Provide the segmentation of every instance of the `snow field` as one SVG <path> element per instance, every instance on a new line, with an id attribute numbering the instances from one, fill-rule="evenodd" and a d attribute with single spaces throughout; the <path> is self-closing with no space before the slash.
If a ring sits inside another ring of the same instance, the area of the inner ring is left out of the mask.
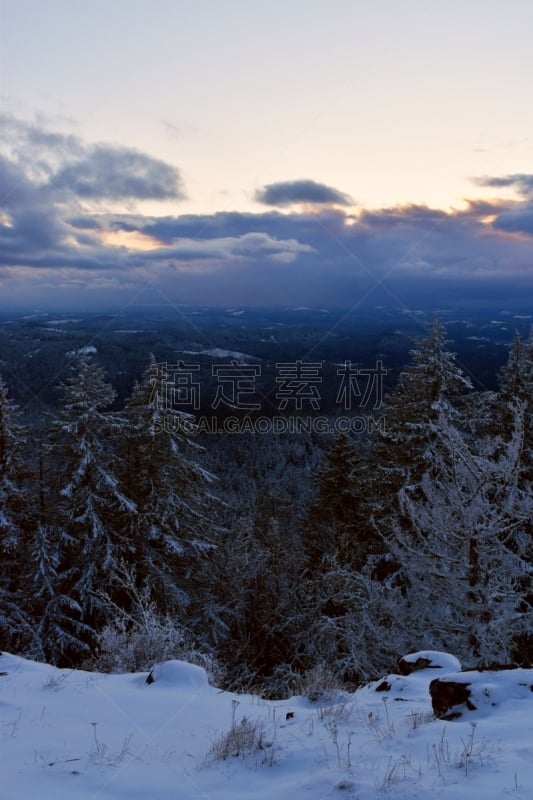
<path id="1" fill-rule="evenodd" d="M 308 800 L 347 797 L 362 800 L 381 797 L 492 800 L 499 798 L 530 799 L 533 794 L 533 694 L 515 692 L 516 677 L 509 673 L 477 673 L 481 696 L 486 685 L 495 685 L 498 702 L 449 723 L 433 718 L 428 689 L 430 681 L 446 669 L 428 669 L 406 676 L 387 676 L 390 690 L 375 692 L 380 680 L 351 694 L 342 691 L 314 703 L 301 696 L 281 701 L 265 701 L 255 696 L 231 694 L 209 685 L 203 669 L 176 660 L 156 666 L 152 685 L 146 683 L 147 674 L 107 675 L 59 669 L 5 654 L 0 657 L 0 691 L 0 800 L 27 800 L 37 794 L 45 800 L 67 797 L 71 800 L 192 800 L 196 798 Z M 220 758 L 222 744 L 227 757 Z"/>

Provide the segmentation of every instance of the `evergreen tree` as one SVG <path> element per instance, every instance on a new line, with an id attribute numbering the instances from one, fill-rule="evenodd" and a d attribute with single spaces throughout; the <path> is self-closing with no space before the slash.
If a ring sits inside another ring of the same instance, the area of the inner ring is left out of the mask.
<path id="1" fill-rule="evenodd" d="M 407 515 L 401 513 L 399 494 L 403 487 L 410 487 L 415 494 L 424 474 L 430 473 L 438 459 L 450 459 L 450 452 L 443 447 L 442 428 L 451 425 L 460 425 L 464 434 L 470 436 L 464 416 L 458 409 L 461 393 L 471 388 L 471 383 L 455 362 L 455 355 L 447 349 L 444 328 L 435 314 L 430 335 L 411 353 L 414 362 L 400 374 L 397 387 L 384 406 L 384 428 L 380 429 L 374 449 L 375 463 L 371 478 L 372 520 L 376 533 L 382 540 L 385 557 L 375 560 L 374 577 L 385 581 L 396 569 L 395 559 L 387 551 L 391 524 L 402 524 L 408 536 L 413 523 Z"/>
<path id="2" fill-rule="evenodd" d="M 31 626 L 24 608 L 24 599 L 21 589 L 21 577 L 25 561 L 25 550 L 27 531 L 31 523 L 32 511 L 24 484 L 25 472 L 23 464 L 22 449 L 24 442 L 24 430 L 17 420 L 18 415 L 16 407 L 9 398 L 7 387 L 0 376 L 0 647 L 16 649 L 26 640 L 31 630 Z"/>
<path id="3" fill-rule="evenodd" d="M 335 557 L 326 557 L 318 570 L 307 579 L 299 590 L 302 605 L 305 609 L 304 624 L 300 626 L 295 641 L 296 649 L 302 652 L 309 666 L 325 668 L 340 680 L 357 685 L 392 670 L 398 656 L 397 642 L 392 629 L 393 619 L 386 589 L 381 583 L 373 579 L 368 568 L 357 570 L 343 564 Z"/>
<path id="4" fill-rule="evenodd" d="M 220 503 L 211 491 L 216 479 L 200 465 L 193 455 L 197 456 L 200 449 L 191 439 L 196 431 L 193 416 L 177 411 L 169 403 L 165 390 L 162 395 L 157 365 L 153 361 L 135 388 L 124 412 L 128 423 L 121 440 L 118 473 L 125 491 L 135 504 L 136 514 L 130 516 L 128 538 L 134 544 L 136 569 L 162 613 L 172 612 L 189 606 L 189 612 L 201 613 L 199 598 L 207 556 L 217 541 L 215 516 L 220 509 Z"/>
<path id="5" fill-rule="evenodd" d="M 446 349 L 445 329 L 436 314 L 433 319 L 431 333 L 411 353 L 413 363 L 400 374 L 397 386 L 385 405 L 385 430 L 381 433 L 376 452 L 381 468 L 378 478 L 380 482 L 397 489 L 405 482 L 414 482 L 425 472 L 432 459 L 432 444 L 437 440 L 438 426 L 442 418 L 457 422 L 458 412 L 453 401 L 462 393 L 472 388 L 471 381 L 455 363 L 455 354 Z"/>
<path id="6" fill-rule="evenodd" d="M 370 443 L 361 439 L 350 440 L 342 434 L 325 457 L 322 465 L 315 474 L 318 496 L 310 510 L 304 534 L 304 541 L 308 555 L 306 579 L 299 591 L 306 614 L 306 624 L 301 627 L 296 638 L 297 644 L 313 667 L 325 666 L 341 680 L 353 683 L 368 679 L 381 669 L 384 648 L 376 641 L 375 626 L 379 616 L 379 586 L 369 578 L 367 564 L 374 561 L 377 553 L 382 551 L 383 545 L 372 522 L 373 512 L 373 459 Z"/>
<path id="7" fill-rule="evenodd" d="M 350 440 L 344 435 L 340 435 L 332 448 L 326 452 L 323 463 L 313 477 L 319 495 L 311 506 L 305 527 L 304 542 L 308 557 L 308 565 L 313 571 L 324 558 L 336 558 L 343 564 L 358 569 L 364 565 L 369 552 L 374 552 L 378 544 L 374 529 L 370 523 L 370 474 L 372 467 L 372 455 L 366 443 Z"/>
<path id="8" fill-rule="evenodd" d="M 74 660 L 89 652 L 95 641 L 95 629 L 106 621 L 109 614 L 104 593 L 116 599 L 120 597 L 120 567 L 122 562 L 133 559 L 134 548 L 128 537 L 130 516 L 135 513 L 135 504 L 122 492 L 114 470 L 116 441 L 124 431 L 126 421 L 105 411 L 116 396 L 112 387 L 105 382 L 102 369 L 97 366 L 87 352 L 81 351 L 75 357 L 75 371 L 63 386 L 63 406 L 57 420 L 53 423 L 49 437 L 50 469 L 53 473 L 50 502 L 56 502 L 49 522 L 58 528 L 53 537 L 56 551 L 45 558 L 42 554 L 48 549 L 50 526 L 41 528 L 35 540 L 34 554 L 43 580 L 43 591 L 51 595 L 41 627 L 44 651 L 55 653 L 55 661 Z"/>
<path id="9" fill-rule="evenodd" d="M 211 605 L 218 608 L 217 651 L 226 668 L 229 685 L 249 689 L 253 687 L 277 696 L 290 694 L 296 674 L 306 667 L 304 648 L 300 641 L 309 629 L 310 618 L 306 615 L 301 592 L 304 580 L 304 561 L 302 549 L 293 533 L 280 527 L 278 520 L 270 517 L 268 524 L 261 518 L 258 523 L 253 517 L 237 520 L 223 538 L 214 556 L 211 578 L 213 597 Z"/>
<path id="10" fill-rule="evenodd" d="M 23 472 L 22 449 L 24 441 L 24 432 L 17 420 L 17 409 L 9 398 L 7 387 L 0 376 L 0 546 L 4 554 L 20 549 L 22 544 L 21 537 L 22 513 L 26 501 L 23 490 Z"/>
<path id="11" fill-rule="evenodd" d="M 486 663 L 511 660 L 515 638 L 530 631 L 533 620 L 533 608 L 529 600 L 533 573 L 528 558 L 530 540 L 526 530 L 533 511 L 532 486 L 519 487 L 519 464 L 522 447 L 523 405 L 517 407 L 514 429 L 511 437 L 467 443 L 459 430 L 443 418 L 438 425 L 439 446 L 434 449 L 432 464 L 417 483 L 404 486 L 399 494 L 400 514 L 387 535 L 388 548 L 400 566 L 399 574 L 390 583 L 390 606 L 400 649 L 425 647 L 453 651 L 467 663 L 480 660 Z"/>
<path id="12" fill-rule="evenodd" d="M 503 433 L 510 435 L 515 425 L 517 404 L 523 404 L 524 408 L 523 419 L 523 444 L 521 466 L 522 475 L 526 481 L 533 481 L 533 327 L 528 339 L 523 342 L 517 332 L 514 337 L 510 350 L 508 360 L 500 372 L 499 379 L 500 385 L 493 417 L 493 433 Z"/>

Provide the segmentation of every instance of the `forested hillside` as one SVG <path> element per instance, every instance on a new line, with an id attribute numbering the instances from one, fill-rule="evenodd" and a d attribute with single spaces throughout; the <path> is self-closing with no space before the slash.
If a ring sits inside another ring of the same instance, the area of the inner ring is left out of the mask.
<path id="1" fill-rule="evenodd" d="M 319 674 L 352 686 L 389 671 L 399 654 L 423 649 L 455 652 L 465 666 L 533 662 L 533 336 L 515 337 L 495 392 L 475 389 L 450 352 L 442 324 L 435 318 L 430 335 L 419 342 L 380 411 L 381 424 L 357 434 L 342 435 L 253 433 L 196 435 L 194 417 L 161 401 L 156 366 L 149 363 L 126 403 L 117 409 L 116 395 L 90 347 L 71 353 L 69 377 L 58 387 L 59 408 L 35 428 L 19 414 L 6 383 L 0 381 L 0 648 L 58 665 L 108 670 L 148 668 L 154 659 L 183 657 L 208 667 L 224 687 L 257 689 L 272 697 L 292 694 Z"/>

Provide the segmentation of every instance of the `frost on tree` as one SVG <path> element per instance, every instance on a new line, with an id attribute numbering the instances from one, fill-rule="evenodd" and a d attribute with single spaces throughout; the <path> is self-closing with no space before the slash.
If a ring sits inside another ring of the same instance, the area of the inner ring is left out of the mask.
<path id="1" fill-rule="evenodd" d="M 418 482 L 405 485 L 400 492 L 400 512 L 403 518 L 396 521 L 387 537 L 390 551 L 400 566 L 395 585 L 390 588 L 390 600 L 396 622 L 395 629 L 404 643 L 456 652 L 466 662 L 507 662 L 513 659 L 515 642 L 532 628 L 531 586 L 532 570 L 528 562 L 530 549 L 527 528 L 533 512 L 532 486 L 520 486 L 518 465 L 521 457 L 524 404 L 517 404 L 512 435 L 507 439 L 499 438 L 467 443 L 457 428 L 444 419 L 438 420 L 435 429 L 439 447 L 433 448 L 433 462 Z"/>
<path id="2" fill-rule="evenodd" d="M 414 480 L 423 473 L 431 459 L 431 446 L 435 439 L 436 425 L 443 417 L 456 421 L 459 416 L 454 402 L 464 392 L 473 388 L 471 382 L 455 362 L 455 354 L 446 349 L 445 329 L 435 314 L 430 335 L 419 343 L 411 353 L 413 363 L 400 374 L 397 387 L 387 401 L 385 408 L 385 430 L 381 433 L 377 454 L 382 467 L 380 477 L 388 484 L 399 487 L 406 476 Z"/>
<path id="3" fill-rule="evenodd" d="M 129 538 L 135 545 L 137 572 L 144 577 L 148 590 L 157 598 L 162 611 L 175 611 L 188 605 L 204 565 L 205 557 L 214 545 L 216 537 L 215 517 L 219 503 L 213 493 L 214 477 L 200 466 L 194 458 L 200 448 L 191 439 L 195 429 L 193 417 L 175 409 L 163 400 L 159 391 L 156 365 L 152 362 L 135 388 L 124 412 L 128 422 L 119 450 L 118 470 L 124 489 L 135 504 L 138 513 L 129 517 Z"/>
<path id="4" fill-rule="evenodd" d="M 21 452 L 23 441 L 23 431 L 17 420 L 17 409 L 9 399 L 7 387 L 0 376 L 0 544 L 3 554 L 17 549 L 20 545 L 20 526 L 22 522 L 21 514 L 24 507 L 24 500 L 21 486 L 22 482 L 23 466 Z"/>
<path id="5" fill-rule="evenodd" d="M 27 632 L 28 626 L 19 595 L 20 577 L 24 564 L 24 553 L 28 499 L 25 495 L 23 487 L 24 470 L 21 452 L 24 432 L 17 420 L 17 409 L 9 398 L 7 387 L 0 376 L 0 642 L 0 646 L 6 648 L 15 646 Z"/>
<path id="6" fill-rule="evenodd" d="M 135 505 L 121 489 L 115 473 L 115 446 L 124 432 L 125 420 L 104 410 L 114 401 L 115 391 L 104 381 L 103 372 L 87 353 L 81 352 L 76 356 L 73 375 L 63 385 L 63 406 L 51 433 L 49 446 L 54 470 L 57 507 L 56 522 L 60 530 L 59 555 L 57 569 L 56 594 L 53 605 L 57 617 L 51 616 L 49 629 L 61 651 L 72 652 L 77 633 L 82 632 L 78 649 L 85 650 L 92 645 L 88 630 L 104 622 L 109 611 L 103 598 L 104 590 L 112 596 L 120 596 L 120 565 L 123 560 L 132 560 L 135 546 L 129 538 L 129 518 L 135 511 Z M 65 619 L 70 620 L 67 626 L 61 622 Z"/>
<path id="7" fill-rule="evenodd" d="M 520 467 L 522 480 L 533 481 L 533 327 L 530 335 L 526 341 L 522 341 L 518 333 L 516 333 L 511 347 L 507 363 L 500 372 L 500 389 L 493 422 L 493 429 L 496 435 L 504 431 L 508 434 L 512 431 L 515 424 L 516 412 L 516 406 L 520 403 L 524 405 L 522 423 L 523 442 Z"/>

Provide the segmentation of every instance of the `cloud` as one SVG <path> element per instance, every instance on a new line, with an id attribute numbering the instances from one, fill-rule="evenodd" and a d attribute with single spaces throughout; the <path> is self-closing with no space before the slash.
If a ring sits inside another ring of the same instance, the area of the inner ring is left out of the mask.
<path id="1" fill-rule="evenodd" d="M 50 130 L 42 123 L 22 120 L 7 114 L 0 114 L 1 141 L 0 146 L 3 155 L 13 167 L 17 167 L 28 180 L 53 199 L 60 200 L 60 194 L 68 193 L 85 200 L 183 200 L 186 196 L 179 170 L 174 166 L 134 149 L 106 144 L 88 144 L 77 136 Z"/>
<path id="2" fill-rule="evenodd" d="M 270 184 L 257 191 L 255 196 L 257 201 L 265 205 L 280 207 L 296 204 L 328 205 L 349 206 L 353 205 L 353 200 L 346 194 L 330 186 L 307 179 L 279 182 Z"/>
<path id="3" fill-rule="evenodd" d="M 482 177 L 474 179 L 477 185 L 494 188 L 514 188 L 521 194 L 527 197 L 533 196 L 533 174 L 525 173 L 519 173 L 500 177 Z"/>
<path id="4" fill-rule="evenodd" d="M 196 262 L 210 262 L 213 270 L 235 266 L 241 262 L 247 263 L 255 261 L 275 261 L 281 263 L 292 263 L 299 255 L 312 253 L 313 249 L 310 245 L 301 243 L 293 239 L 280 240 L 265 233 L 245 233 L 240 236 L 203 239 L 182 239 L 172 246 L 150 250 L 148 256 L 152 263 L 161 262 L 187 262 L 193 270 Z M 147 253 L 132 255 L 133 261 L 146 261 Z"/>
<path id="5" fill-rule="evenodd" d="M 526 297 L 533 287 L 533 201 L 504 198 L 471 201 L 464 210 L 446 211 L 419 205 L 353 210 L 351 199 L 334 188 L 308 180 L 282 182 L 265 186 L 259 195 L 265 206 L 292 206 L 283 210 L 269 207 L 257 213 L 230 212 L 157 216 L 131 210 L 135 200 L 178 199 L 185 195 L 178 169 L 139 151 L 104 144 L 92 145 L 74 135 L 57 132 L 38 120 L 31 123 L 4 117 L 5 125 L 0 128 L 0 303 L 6 305 L 14 297 L 48 298 L 49 304 L 83 307 L 90 289 L 95 302 L 123 302 L 147 285 L 175 301 L 213 304 L 355 306 L 362 300 L 411 304 L 415 298 L 431 303 L 477 298 Z M 518 186 L 525 196 L 533 178 L 525 174 L 483 180 L 490 189 Z"/>
<path id="6" fill-rule="evenodd" d="M 492 201 L 493 225 L 495 230 L 512 234 L 524 234 L 528 236 L 533 236 L 533 174 L 527 173 L 516 173 L 506 176 L 486 177 L 476 178 L 475 181 L 478 185 L 492 188 L 514 188 L 523 199 L 519 201 Z"/>
<path id="7" fill-rule="evenodd" d="M 525 204 L 502 213 L 497 216 L 493 224 L 495 229 L 511 233 L 520 233 L 533 236 L 533 204 Z"/>
<path id="8" fill-rule="evenodd" d="M 185 199 L 185 194 L 179 172 L 177 168 L 132 149 L 97 145 L 81 158 L 57 171 L 50 180 L 48 186 L 52 190 L 65 190 L 83 199 L 98 200 L 158 200 Z"/>
<path id="9" fill-rule="evenodd" d="M 5 114 L 0 117 L 0 265 L 7 267 L 28 267 L 41 270 L 51 267 L 101 271 L 107 269 L 125 269 L 124 250 L 106 246 L 102 236 L 107 223 L 105 214 L 80 213 L 79 200 L 103 202 L 173 199 L 180 199 L 185 195 L 177 168 L 142 153 L 126 148 L 87 144 L 79 137 L 50 130 L 36 122 L 28 122 Z"/>
<path id="10" fill-rule="evenodd" d="M 67 218 L 67 223 L 73 227 L 78 229 L 85 230 L 102 230 L 102 223 L 97 217 L 93 216 L 77 216 L 75 217 Z"/>

